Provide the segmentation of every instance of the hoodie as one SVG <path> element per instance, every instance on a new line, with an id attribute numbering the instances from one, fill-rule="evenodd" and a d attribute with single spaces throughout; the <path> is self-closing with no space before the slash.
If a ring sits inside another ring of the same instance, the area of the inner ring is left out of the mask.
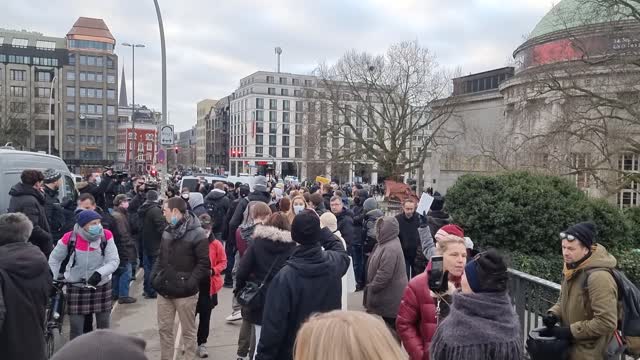
<path id="1" fill-rule="evenodd" d="M 46 257 L 36 246 L 28 243 L 10 243 L 0 247 L 0 330 L 0 349 L 2 349 L 2 359 L 7 360 L 32 359 L 45 359 L 44 329 L 45 313 L 52 281 Z"/>
<path id="2" fill-rule="evenodd" d="M 28 241 L 40 248 L 44 254 L 48 257 L 52 250 L 53 246 L 53 242 L 45 208 L 45 198 L 43 193 L 30 186 L 26 185 L 22 183 L 18 183 L 12 187 L 9 193 L 11 197 L 8 212 L 19 212 L 25 214 L 33 224 L 33 231 Z"/>
<path id="3" fill-rule="evenodd" d="M 192 192 L 190 194 L 188 202 L 192 212 L 198 217 L 203 214 L 207 213 L 206 209 L 204 205 L 204 198 L 202 194 L 198 192 Z"/>
<path id="4" fill-rule="evenodd" d="M 377 201 L 373 198 L 369 198 L 364 202 L 363 209 L 364 217 L 362 229 L 362 236 L 365 254 L 370 253 L 373 249 L 376 243 L 377 233 L 376 235 L 375 224 L 379 218 L 384 216 L 384 214 L 378 207 Z"/>
<path id="5" fill-rule="evenodd" d="M 225 232 L 228 223 L 227 214 L 231 206 L 231 202 L 228 197 L 225 191 L 218 189 L 214 189 L 205 197 L 205 206 L 208 213 L 212 218 L 213 223 L 212 230 L 213 234 L 221 234 Z"/>
<path id="6" fill-rule="evenodd" d="M 297 246 L 283 268 L 279 271 L 270 284 L 265 303 L 262 330 L 257 352 L 256 360 L 289 360 L 293 358 L 293 347 L 297 332 L 301 325 L 311 314 L 339 310 L 341 306 L 341 278 L 346 272 L 350 262 L 348 255 L 340 240 L 332 234 L 328 228 L 318 229 L 320 242 L 312 245 L 301 245 Z"/>

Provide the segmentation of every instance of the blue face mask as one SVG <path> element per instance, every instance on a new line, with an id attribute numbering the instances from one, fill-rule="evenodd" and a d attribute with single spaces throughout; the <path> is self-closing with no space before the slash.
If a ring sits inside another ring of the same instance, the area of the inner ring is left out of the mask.
<path id="1" fill-rule="evenodd" d="M 177 225 L 179 220 L 178 219 L 176 216 L 172 216 L 171 219 L 171 224 L 172 226 L 176 226 Z"/>
<path id="2" fill-rule="evenodd" d="M 94 236 L 96 236 L 102 233 L 103 228 L 102 227 L 100 224 L 94 224 L 96 225 L 91 225 L 88 230 L 88 233 Z"/>

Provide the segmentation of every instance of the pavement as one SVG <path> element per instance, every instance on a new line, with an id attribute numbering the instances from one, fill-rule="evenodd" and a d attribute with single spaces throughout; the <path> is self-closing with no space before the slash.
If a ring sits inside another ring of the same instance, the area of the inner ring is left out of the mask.
<path id="1" fill-rule="evenodd" d="M 143 299 L 142 294 L 142 272 L 138 272 L 137 280 L 131 285 L 130 295 L 138 299 L 138 303 L 125 305 L 119 304 L 114 307 L 112 314 L 111 329 L 119 333 L 131 335 L 144 339 L 147 343 L 146 352 L 149 360 L 160 360 L 160 346 L 157 328 L 156 305 L 156 299 Z M 212 312 L 209 340 L 206 345 L 211 359 L 236 359 L 237 342 L 241 321 L 228 323 L 224 320 L 231 312 L 232 289 L 223 288 L 218 295 L 219 304 Z M 348 294 L 349 310 L 363 310 L 362 303 L 362 292 Z M 176 359 L 181 358 L 176 355 Z"/>

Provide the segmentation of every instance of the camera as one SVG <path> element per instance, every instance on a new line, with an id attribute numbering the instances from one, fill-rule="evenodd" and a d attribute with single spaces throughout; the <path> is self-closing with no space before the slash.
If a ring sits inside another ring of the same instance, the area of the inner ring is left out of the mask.
<path id="1" fill-rule="evenodd" d="M 428 285 L 430 290 L 436 294 L 441 293 L 447 292 L 448 288 L 448 271 L 444 271 L 443 260 L 443 256 L 433 256 L 431 259 L 431 268 L 428 272 Z"/>

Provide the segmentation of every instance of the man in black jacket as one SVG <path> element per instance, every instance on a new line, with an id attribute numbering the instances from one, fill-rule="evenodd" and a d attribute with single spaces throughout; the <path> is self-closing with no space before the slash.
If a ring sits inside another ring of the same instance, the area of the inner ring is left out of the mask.
<path id="1" fill-rule="evenodd" d="M 354 188 L 354 204 L 351 210 L 353 214 L 353 228 L 354 236 L 352 246 L 352 255 L 355 279 L 356 279 L 356 291 L 360 291 L 364 289 L 364 250 L 363 248 L 364 244 L 363 235 L 362 237 L 364 220 L 366 214 L 363 209 L 363 203 L 368 199 L 368 194 L 366 190 L 361 189 L 361 185 L 356 185 Z"/>
<path id="2" fill-rule="evenodd" d="M 142 268 L 144 263 L 143 252 L 144 254 L 141 233 L 142 232 L 141 225 L 144 219 L 139 219 L 138 214 L 138 210 L 146 200 L 146 189 L 145 180 L 143 177 L 139 177 L 132 180 L 133 184 L 133 189 L 126 194 L 130 199 L 128 213 L 129 211 L 129 221 L 132 235 L 135 239 L 138 258 L 137 264 Z M 135 278 L 135 262 L 131 273 Z"/>
<path id="3" fill-rule="evenodd" d="M 21 175 L 21 182 L 12 187 L 9 193 L 11 197 L 8 212 L 19 212 L 25 214 L 33 224 L 33 229 L 29 241 L 40 248 L 47 258 L 53 249 L 53 242 L 50 229 L 45 210 L 45 198 L 41 189 L 44 178 L 42 172 L 35 170 L 24 170 Z"/>
<path id="4" fill-rule="evenodd" d="M 345 241 L 347 248 L 347 252 L 351 254 L 351 247 L 354 241 L 354 233 L 353 214 L 349 209 L 345 208 L 341 197 L 337 196 L 332 196 L 330 203 L 331 212 L 336 216 L 338 224 L 338 229 L 342 236 Z"/>
<path id="5" fill-rule="evenodd" d="M 292 360 L 293 347 L 297 332 L 302 323 L 313 313 L 326 312 L 341 308 L 341 278 L 347 271 L 349 264 L 349 257 L 340 240 L 326 228 L 321 230 L 318 216 L 310 210 L 305 210 L 294 218 L 291 232 L 293 240 L 299 244 L 285 265 L 273 279 L 269 286 L 264 309 L 263 322 L 256 360 Z"/>
<path id="6" fill-rule="evenodd" d="M 156 290 L 152 287 L 151 276 L 152 270 L 156 262 L 160 247 L 163 232 L 167 224 L 163 215 L 162 208 L 158 202 L 159 196 L 155 190 L 149 190 L 146 195 L 146 201 L 138 210 L 138 217 L 141 222 L 141 235 L 143 244 L 144 278 L 144 298 L 157 298 Z"/>
<path id="7" fill-rule="evenodd" d="M 0 348 L 2 360 L 45 359 L 44 325 L 48 294 L 51 287 L 52 279 L 46 257 L 37 247 L 27 242 L 30 237 L 34 225 L 24 214 L 16 213 L 0 215 Z"/>
<path id="8" fill-rule="evenodd" d="M 224 272 L 224 288 L 233 288 L 233 275 L 232 271 L 235 264 L 235 254 L 237 250 L 235 244 L 235 232 L 232 233 L 229 229 L 229 226 L 225 226 L 225 230 L 223 234 L 223 238 L 226 239 L 225 248 L 225 253 L 227 257 L 227 267 Z M 232 202 L 225 218 L 230 219 L 232 218 L 240 202 L 243 202 L 246 197 L 250 194 L 250 190 L 249 186 L 245 184 L 238 185 L 238 198 Z"/>
<path id="9" fill-rule="evenodd" d="M 414 199 L 408 198 L 403 201 L 403 213 L 397 215 L 396 218 L 399 224 L 399 237 L 402 247 L 406 268 L 406 272 L 409 279 L 417 275 L 414 270 L 414 264 L 417 254 L 420 241 L 420 236 L 418 230 L 421 224 L 420 218 L 416 211 L 416 203 Z"/>
<path id="10" fill-rule="evenodd" d="M 43 185 L 45 200 L 45 210 L 52 235 L 52 239 L 55 244 L 64 234 L 66 221 L 65 212 L 60 203 L 59 196 L 59 189 L 62 185 L 62 177 L 60 172 L 54 169 L 47 169 L 43 174 L 44 178 Z"/>
<path id="11" fill-rule="evenodd" d="M 221 182 L 216 182 L 213 189 L 205 198 L 205 206 L 209 215 L 213 222 L 213 226 L 212 231 L 216 239 L 221 240 L 223 239 L 223 233 L 225 232 L 225 228 L 228 222 L 226 215 L 231 205 L 231 203 L 224 189 L 224 184 Z"/>
<path id="12" fill-rule="evenodd" d="M 210 274 L 209 245 L 208 238 L 197 217 L 188 213 L 186 203 L 180 198 L 173 198 L 168 200 L 163 209 L 163 215 L 169 225 L 163 233 L 159 256 L 152 272 L 152 282 L 154 287 L 160 295 L 157 302 L 157 311 L 161 350 L 161 359 L 174 359 L 174 330 L 175 316 L 177 312 L 181 326 L 186 359 L 195 359 L 196 353 L 196 332 L 195 313 L 200 282 Z"/>

